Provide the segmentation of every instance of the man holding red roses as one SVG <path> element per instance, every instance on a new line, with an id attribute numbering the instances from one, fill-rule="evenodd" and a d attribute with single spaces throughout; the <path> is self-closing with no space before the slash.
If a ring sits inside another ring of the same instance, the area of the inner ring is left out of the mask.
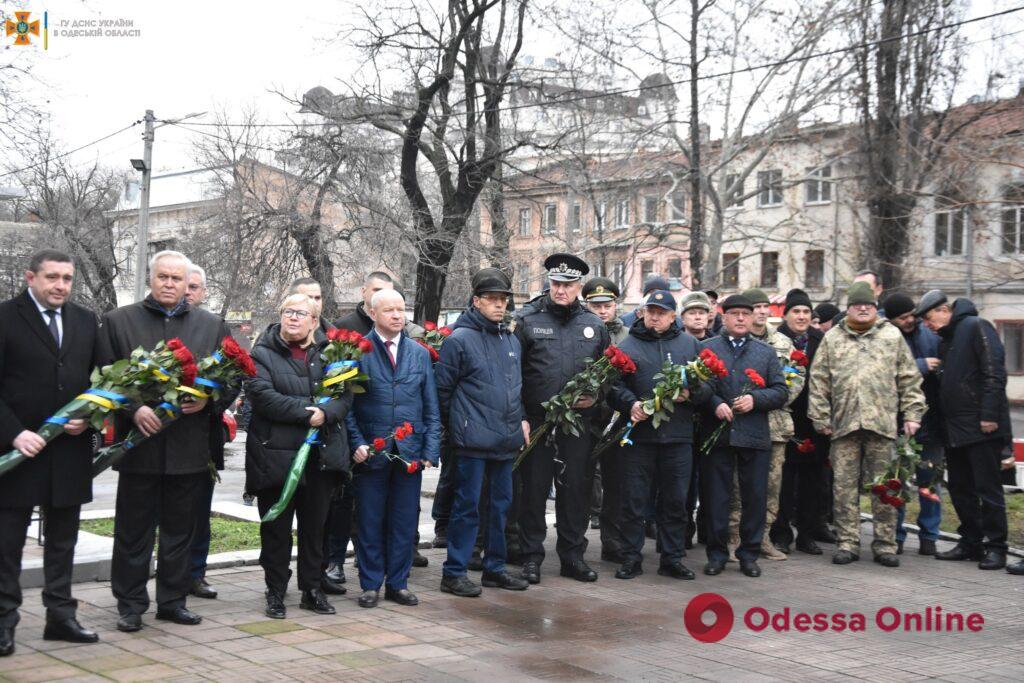
<path id="1" fill-rule="evenodd" d="M 129 633 L 142 629 L 142 616 L 151 602 L 146 586 L 152 557 L 155 529 L 159 527 L 158 565 L 156 583 L 157 618 L 188 625 L 201 623 L 201 617 L 186 608 L 186 597 L 191 586 L 190 555 L 200 497 L 204 495 L 209 480 L 211 410 L 220 410 L 234 400 L 236 392 L 226 391 L 219 396 L 223 406 L 210 406 L 205 398 L 184 402 L 181 417 L 165 428 L 151 406 L 140 406 L 131 416 L 132 423 L 148 438 L 136 446 L 115 468 L 119 471 L 111 578 L 113 592 L 118 602 L 118 629 Z M 144 300 L 104 314 L 99 337 L 99 365 L 104 365 L 129 357 L 136 347 L 152 348 L 159 342 L 179 338 L 196 359 L 217 352 L 229 331 L 221 318 L 207 311 L 189 306 L 186 298 L 188 258 L 179 252 L 163 250 L 150 259 L 150 293 Z M 131 428 L 127 417 L 118 416 L 114 426 L 121 437 Z"/>

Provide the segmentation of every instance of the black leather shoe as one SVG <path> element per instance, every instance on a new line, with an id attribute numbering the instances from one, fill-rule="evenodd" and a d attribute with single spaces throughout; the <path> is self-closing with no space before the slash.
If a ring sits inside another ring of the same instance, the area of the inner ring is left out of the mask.
<path id="1" fill-rule="evenodd" d="M 832 555 L 832 564 L 845 565 L 860 560 L 859 555 L 848 550 L 839 549 Z"/>
<path id="2" fill-rule="evenodd" d="M 821 555 L 824 553 L 813 539 L 807 536 L 801 536 L 797 538 L 795 545 L 796 550 L 813 555 Z"/>
<path id="3" fill-rule="evenodd" d="M 327 577 L 326 573 L 321 577 L 320 586 L 323 593 L 330 595 L 345 595 L 347 592 L 347 588 L 339 583 L 333 581 Z"/>
<path id="4" fill-rule="evenodd" d="M 158 610 L 156 614 L 156 619 L 160 620 L 169 621 L 182 625 L 199 625 L 202 621 L 202 616 L 189 610 L 185 607 L 177 607 L 177 608 L 166 610 Z"/>
<path id="5" fill-rule="evenodd" d="M 412 566 L 419 568 L 427 567 L 429 563 L 429 559 L 422 555 L 421 555 L 418 549 L 415 549 L 412 561 Z"/>
<path id="6" fill-rule="evenodd" d="M 471 571 L 483 571 L 483 562 L 482 558 L 479 554 L 475 553 L 471 555 L 471 557 L 467 564 L 467 569 Z"/>
<path id="7" fill-rule="evenodd" d="M 704 575 L 713 576 L 721 574 L 725 567 L 725 563 L 717 561 L 708 561 L 703 570 Z"/>
<path id="8" fill-rule="evenodd" d="M 924 539 L 919 540 L 919 546 L 918 555 L 934 556 L 937 552 L 936 543 L 934 540 Z"/>
<path id="9" fill-rule="evenodd" d="M 740 569 L 742 573 L 748 577 L 756 578 L 761 576 L 761 570 L 756 561 L 752 560 L 746 561 L 740 559 Z"/>
<path id="10" fill-rule="evenodd" d="M 432 547 L 436 549 L 442 549 L 447 548 L 447 538 L 445 534 L 437 533 L 431 543 Z"/>
<path id="11" fill-rule="evenodd" d="M 532 584 L 539 584 L 541 579 L 540 566 L 536 561 L 528 561 L 523 564 L 520 577 Z"/>
<path id="12" fill-rule="evenodd" d="M 643 574 L 642 563 L 638 561 L 624 561 L 614 574 L 615 578 L 627 580 L 632 579 Z"/>
<path id="13" fill-rule="evenodd" d="M 900 567 L 900 561 L 897 555 L 892 553 L 882 553 L 874 556 L 874 562 L 886 567 Z"/>
<path id="14" fill-rule="evenodd" d="M 15 650 L 15 627 L 0 627 L 0 657 L 4 657 L 12 655 Z"/>
<path id="15" fill-rule="evenodd" d="M 823 525 L 812 530 L 810 534 L 814 541 L 821 543 L 832 544 L 837 543 L 837 537 L 831 529 L 824 525 Z"/>
<path id="16" fill-rule="evenodd" d="M 582 559 L 576 560 L 561 564 L 560 576 L 571 578 L 583 582 L 593 582 L 597 580 L 598 576 L 596 572 Z"/>
<path id="17" fill-rule="evenodd" d="M 326 615 L 332 615 L 336 613 L 335 608 L 327 601 L 326 597 L 322 591 L 318 589 L 311 589 L 313 590 L 303 591 L 300 602 L 300 608 L 312 611 L 317 614 Z"/>
<path id="18" fill-rule="evenodd" d="M 358 603 L 359 606 L 365 608 L 373 608 L 378 605 L 379 597 L 379 592 L 375 590 L 365 590 L 359 598 Z"/>
<path id="19" fill-rule="evenodd" d="M 499 588 L 507 590 L 518 591 L 527 590 L 529 583 L 524 579 L 511 575 L 507 571 L 498 573 L 484 572 L 482 578 L 482 585 L 486 587 L 495 588 Z"/>
<path id="20" fill-rule="evenodd" d="M 205 599 L 216 599 L 219 593 L 209 585 L 204 578 L 193 579 L 189 592 L 190 595 Z"/>
<path id="21" fill-rule="evenodd" d="M 1015 575 L 1024 575 L 1024 559 L 1017 562 L 1006 566 L 1007 573 Z"/>
<path id="22" fill-rule="evenodd" d="M 116 623 L 116 627 L 119 631 L 128 633 L 140 631 L 143 627 L 141 615 L 133 614 L 128 614 L 120 617 Z"/>
<path id="23" fill-rule="evenodd" d="M 443 575 L 440 585 L 440 590 L 460 597 L 478 597 L 482 592 L 481 587 L 470 580 L 465 576 L 457 576 Z M 526 582 L 520 579 L 526 586 Z"/>
<path id="24" fill-rule="evenodd" d="M 275 619 L 284 619 L 286 616 L 286 609 L 281 595 L 268 589 L 265 593 L 266 603 L 265 615 L 270 618 Z"/>
<path id="25" fill-rule="evenodd" d="M 962 561 L 967 560 L 976 561 L 980 561 L 983 556 L 982 550 L 978 548 L 974 548 L 958 543 L 952 548 L 946 551 L 936 553 L 934 559 L 948 561 Z"/>
<path id="26" fill-rule="evenodd" d="M 658 575 L 670 577 L 683 580 L 690 580 L 695 579 L 695 573 L 684 565 L 679 561 L 669 563 L 661 564 L 657 572 Z"/>
<path id="27" fill-rule="evenodd" d="M 336 584 L 342 584 L 346 583 L 346 578 L 343 565 L 332 562 L 328 566 L 323 575 L 332 582 Z"/>
<path id="28" fill-rule="evenodd" d="M 897 541 L 897 549 L 896 554 L 898 555 L 902 555 L 904 551 L 904 541 Z"/>
<path id="29" fill-rule="evenodd" d="M 94 643 L 99 641 L 98 634 L 82 627 L 74 617 L 63 621 L 47 621 L 43 636 L 44 640 L 57 641 L 63 641 L 75 643 Z"/>
<path id="30" fill-rule="evenodd" d="M 386 600 L 392 601 L 404 606 L 415 606 L 420 603 L 416 595 L 407 589 L 394 589 L 386 587 L 384 596 Z"/>
<path id="31" fill-rule="evenodd" d="M 983 558 L 978 565 L 979 569 L 986 570 L 992 570 L 1003 569 L 1006 565 L 1006 554 L 996 550 L 990 550 L 985 553 Z"/>

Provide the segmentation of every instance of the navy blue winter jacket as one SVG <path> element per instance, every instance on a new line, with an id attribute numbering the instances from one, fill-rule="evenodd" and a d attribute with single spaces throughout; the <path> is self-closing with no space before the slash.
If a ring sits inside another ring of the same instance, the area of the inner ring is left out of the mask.
<path id="1" fill-rule="evenodd" d="M 444 342 L 435 368 L 437 389 L 443 419 L 456 454 L 473 457 L 504 460 L 512 458 L 524 443 L 521 423 L 524 418 L 522 406 L 521 349 L 519 340 L 504 327 L 485 318 L 477 309 L 469 307 L 452 327 L 452 333 Z"/>

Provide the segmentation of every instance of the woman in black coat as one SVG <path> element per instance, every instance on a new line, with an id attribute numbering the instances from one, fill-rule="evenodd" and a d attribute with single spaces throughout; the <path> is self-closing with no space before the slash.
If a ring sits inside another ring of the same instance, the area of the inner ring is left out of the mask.
<path id="1" fill-rule="evenodd" d="M 317 407 L 313 398 L 314 387 L 324 374 L 321 351 L 326 342 L 314 343 L 314 334 L 319 324 L 318 305 L 306 295 L 296 293 L 286 298 L 280 307 L 281 321 L 269 326 L 261 336 L 252 353 L 258 373 L 245 387 L 253 408 L 246 443 L 246 490 L 256 494 L 261 518 L 278 501 L 294 456 L 304 441 L 310 427 L 319 427 L 319 443 L 312 448 L 303 476 L 290 504 L 276 520 L 261 524 L 261 565 L 265 570 L 267 617 L 285 618 L 283 598 L 290 577 L 291 535 L 293 515 L 298 517 L 298 585 L 302 593 L 300 607 L 321 614 L 334 614 L 335 610 L 327 601 L 320 584 L 324 529 L 332 494 L 350 470 L 350 453 L 343 421 L 352 404 L 352 391 Z"/>

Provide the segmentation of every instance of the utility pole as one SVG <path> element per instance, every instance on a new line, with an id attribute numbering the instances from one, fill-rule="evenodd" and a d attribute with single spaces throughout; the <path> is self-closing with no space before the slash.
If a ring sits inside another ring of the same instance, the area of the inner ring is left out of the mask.
<path id="1" fill-rule="evenodd" d="M 142 182 L 137 233 L 137 242 L 136 275 L 134 285 L 134 301 L 138 302 L 143 300 L 145 294 L 148 259 L 148 233 L 150 189 L 152 170 L 152 150 L 154 139 L 154 126 L 155 118 L 153 110 L 146 110 L 145 116 L 144 149 L 142 164 L 137 164 L 137 160 L 133 160 L 133 166 L 142 172 Z"/>

